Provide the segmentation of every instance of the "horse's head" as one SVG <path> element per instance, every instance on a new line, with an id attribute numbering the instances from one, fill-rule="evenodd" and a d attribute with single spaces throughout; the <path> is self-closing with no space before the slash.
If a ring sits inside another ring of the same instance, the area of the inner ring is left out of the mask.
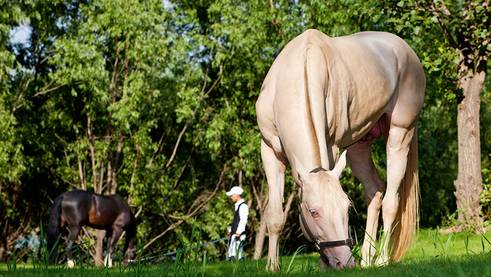
<path id="1" fill-rule="evenodd" d="M 133 248 L 130 248 L 126 251 L 123 262 L 126 265 L 132 263 L 136 261 L 136 247 L 131 247 Z"/>
<path id="2" fill-rule="evenodd" d="M 136 257 L 136 242 L 137 228 L 137 224 L 134 216 L 132 212 L 129 210 L 130 215 L 131 219 L 127 227 L 126 234 L 126 240 L 124 252 L 124 263 L 126 264 L 134 262 Z"/>
<path id="3" fill-rule="evenodd" d="M 298 181 L 301 187 L 301 209 L 300 220 L 303 232 L 306 238 L 315 243 L 325 264 L 329 264 L 333 268 L 353 267 L 355 263 L 351 250 L 352 242 L 348 230 L 348 211 L 350 206 L 350 202 L 347 196 L 342 189 L 339 181 L 339 177 L 346 164 L 345 152 L 343 153 L 337 164 L 331 171 L 321 168 L 317 168 L 310 171 L 305 171 L 301 164 L 297 163 Z"/>

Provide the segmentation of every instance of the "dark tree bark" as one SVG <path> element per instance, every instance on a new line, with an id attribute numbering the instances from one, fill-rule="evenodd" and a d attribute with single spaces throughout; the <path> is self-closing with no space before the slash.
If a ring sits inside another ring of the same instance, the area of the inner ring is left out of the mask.
<path id="1" fill-rule="evenodd" d="M 104 261 L 103 250 L 104 249 L 103 244 L 104 238 L 106 234 L 106 231 L 102 230 L 97 230 L 96 233 L 96 239 L 97 237 L 95 248 L 95 253 L 93 259 L 94 259 L 94 263 L 96 267 L 99 267 L 104 265 Z"/>

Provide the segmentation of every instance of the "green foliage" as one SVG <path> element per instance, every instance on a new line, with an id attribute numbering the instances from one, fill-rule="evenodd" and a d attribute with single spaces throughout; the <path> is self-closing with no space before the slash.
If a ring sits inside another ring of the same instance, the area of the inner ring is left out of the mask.
<path id="1" fill-rule="evenodd" d="M 481 203 L 483 210 L 483 215 L 485 219 L 489 222 L 491 218 L 491 128 L 487 127 L 491 125 L 491 101 L 490 82 L 491 78 L 488 77 L 488 79 L 485 85 L 485 91 L 481 100 L 481 146 L 483 189 L 481 196 Z"/>
<path id="2" fill-rule="evenodd" d="M 457 89 L 459 54 L 452 42 L 443 35 L 437 18 L 427 9 L 428 1 L 277 1 L 187 0 L 165 1 L 108 0 L 80 1 L 57 0 L 53 1 L 0 1 L 0 167 L 0 224 L 23 216 L 36 227 L 38 218 L 45 219 L 50 203 L 38 199 L 52 199 L 66 189 L 85 188 L 107 193 L 115 191 L 128 198 L 135 211 L 139 212 L 138 240 L 141 247 L 167 229 L 174 228 L 143 250 L 142 254 L 171 250 L 224 237 L 232 214 L 232 203 L 222 192 L 234 185 L 242 185 L 247 191 L 246 200 L 252 200 L 249 229 L 251 235 L 258 227 L 259 211 L 253 188 L 264 194 L 266 190 L 259 151 L 260 137 L 255 118 L 255 104 L 263 79 L 275 57 L 284 45 L 307 28 L 316 28 L 333 37 L 366 30 L 388 31 L 399 35 L 410 44 L 422 61 L 427 79 L 425 105 L 419 121 L 420 169 L 422 204 L 422 226 L 439 226 L 455 209 L 453 182 L 456 175 L 456 107 L 462 92 Z M 489 31 L 482 23 L 490 11 L 482 8 L 483 1 L 445 3 L 455 17 L 446 18 L 451 34 L 463 33 L 472 37 L 472 50 L 479 54 L 489 48 Z M 486 217 L 490 212 L 490 134 L 489 89 L 485 89 L 481 111 L 484 194 L 482 200 Z M 359 238 L 363 234 L 366 206 L 363 188 L 347 168 L 341 181 L 353 203 L 351 222 Z M 282 253 L 292 253 L 301 245 L 296 198 L 282 240 Z M 15 45 L 9 42 L 9 31 L 23 23 L 33 29 L 28 43 Z M 385 146 L 381 140 L 374 144 L 373 157 L 381 176 L 385 176 Z M 207 247 L 207 259 L 219 259 L 223 253 L 224 244 Z M 287 175 L 286 194 L 296 191 L 291 176 Z M 183 257 L 187 259 L 203 259 L 195 253 Z M 252 250 L 253 235 L 245 248 Z"/>

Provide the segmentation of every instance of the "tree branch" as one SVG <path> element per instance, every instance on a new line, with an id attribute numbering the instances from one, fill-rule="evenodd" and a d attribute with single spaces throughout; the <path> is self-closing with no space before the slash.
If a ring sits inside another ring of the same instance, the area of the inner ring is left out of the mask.
<path id="1" fill-rule="evenodd" d="M 97 188 L 97 176 L 96 169 L 95 156 L 94 139 L 91 128 L 92 128 L 90 115 L 88 115 L 87 120 L 87 128 L 88 144 L 91 161 L 92 171 L 93 177 L 92 175 L 92 180 L 94 188 L 95 193 L 101 193 L 100 189 Z"/>
<path id="2" fill-rule="evenodd" d="M 83 169 L 83 165 L 81 160 L 78 156 L 78 163 L 79 173 L 81 188 L 84 190 L 86 190 L 86 184 L 84 171 Z"/>
<path id="3" fill-rule="evenodd" d="M 163 236 L 168 232 L 175 229 L 176 228 L 182 224 L 185 221 L 181 219 L 171 225 L 161 233 L 152 239 L 146 244 L 143 246 L 143 250 L 147 249 L 148 247 L 156 241 Z"/>
<path id="4" fill-rule="evenodd" d="M 225 173 L 227 169 L 227 165 L 225 164 L 220 174 L 220 176 L 218 181 L 216 184 L 215 188 L 207 198 L 199 205 L 194 210 L 192 212 L 190 207 L 190 211 L 188 213 L 187 217 L 191 217 L 198 213 L 216 194 L 219 188 L 223 181 L 224 173 Z M 192 207 L 194 205 L 190 206 Z"/>
<path id="5" fill-rule="evenodd" d="M 184 126 L 180 133 L 176 142 L 174 146 L 172 154 L 169 160 L 166 164 L 166 168 L 169 167 L 169 166 L 173 160 L 177 152 L 177 149 L 179 145 L 183 135 L 184 135 L 184 133 L 188 127 L 188 121 Z"/>
<path id="6" fill-rule="evenodd" d="M 180 133 L 176 142 L 174 146 L 172 154 L 169 160 L 166 165 L 166 168 L 169 167 L 175 156 L 177 152 L 177 149 L 183 136 L 189 125 L 191 121 L 195 116 L 198 109 L 197 107 L 193 112 L 191 119 L 187 121 Z M 222 66 L 220 66 L 220 70 L 217 78 L 209 89 L 204 93 L 205 85 L 203 86 L 202 91 L 201 98 L 200 96 L 199 102 L 201 102 L 216 86 L 220 80 L 222 75 Z M 206 81 L 205 79 L 205 83 L 206 85 Z"/>
<path id="7" fill-rule="evenodd" d="M 284 225 L 287 219 L 289 211 L 290 211 L 291 207 L 291 205 L 295 196 L 297 192 L 296 187 L 292 189 L 294 190 L 290 193 L 290 194 L 287 200 L 284 211 L 283 216 L 284 214 L 283 221 L 283 225 Z"/>
<path id="8" fill-rule="evenodd" d="M 205 205 L 215 196 L 221 183 L 222 183 L 224 174 L 227 168 L 225 164 L 220 175 L 220 177 L 215 187 L 215 188 L 207 198 L 194 209 L 194 211 L 191 207 L 187 215 L 183 218 L 184 217 L 178 217 L 171 215 L 169 215 L 169 217 L 177 219 L 177 218 L 181 218 L 180 219 L 172 224 L 166 229 L 158 235 L 149 241 L 143 248 L 144 251 L 147 248 L 156 241 L 170 231 L 173 230 L 185 222 L 185 218 L 193 217 L 195 215 L 202 210 Z"/>
<path id="9" fill-rule="evenodd" d="M 49 88 L 48 88 L 44 90 L 38 92 L 33 95 L 33 97 L 36 97 L 44 95 L 50 92 L 58 89 L 66 85 L 67 84 L 63 84 L 55 87 Z"/>
<path id="10" fill-rule="evenodd" d="M 164 143 L 164 139 L 165 139 L 168 133 L 167 131 L 170 129 L 167 129 L 163 131 L 158 143 L 158 147 L 157 148 L 152 155 L 152 156 L 148 164 L 151 167 L 157 155 L 162 149 Z"/>
<path id="11" fill-rule="evenodd" d="M 191 153 L 185 163 L 178 177 L 174 183 L 173 188 L 173 189 L 177 189 L 176 188 L 180 181 L 191 159 L 193 152 L 194 148 L 193 150 L 192 148 Z"/>

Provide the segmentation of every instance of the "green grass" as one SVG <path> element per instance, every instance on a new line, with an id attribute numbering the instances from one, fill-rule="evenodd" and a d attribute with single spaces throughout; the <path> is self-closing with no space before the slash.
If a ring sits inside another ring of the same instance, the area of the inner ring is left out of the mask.
<path id="1" fill-rule="evenodd" d="M 463 233 L 443 235 L 437 230 L 420 230 L 416 237 L 414 245 L 410 248 L 405 256 L 405 260 L 425 258 L 448 257 L 460 257 L 464 255 L 468 255 L 489 253 L 491 250 L 491 232 L 481 235 L 463 232 Z"/>
<path id="2" fill-rule="evenodd" d="M 0 276 L 123 276 L 267 276 L 271 275 L 280 276 L 315 276 L 319 275 L 328 276 L 411 276 L 491 276 L 491 232 L 484 235 L 476 235 L 467 233 L 444 235 L 435 230 L 420 230 L 415 243 L 410 249 L 402 262 L 394 264 L 381 268 L 356 269 L 338 271 L 330 270 L 319 272 L 319 262 L 318 253 L 295 255 L 291 257 L 281 257 L 282 272 L 272 274 L 265 271 L 266 261 L 220 262 L 205 262 L 171 263 L 165 263 L 153 265 L 147 265 L 137 264 L 129 267 L 99 268 L 94 268 L 81 265 L 72 270 L 62 266 L 48 266 L 41 264 L 0 264 Z"/>

